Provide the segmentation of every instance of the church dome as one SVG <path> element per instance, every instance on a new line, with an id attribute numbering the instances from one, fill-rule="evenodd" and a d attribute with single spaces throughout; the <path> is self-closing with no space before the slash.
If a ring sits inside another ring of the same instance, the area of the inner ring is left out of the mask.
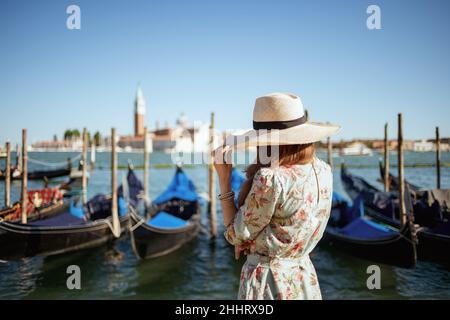
<path id="1" fill-rule="evenodd" d="M 188 127 L 189 123 L 189 121 L 187 117 L 184 113 L 180 113 L 182 114 L 177 118 L 176 124 L 181 127 Z"/>

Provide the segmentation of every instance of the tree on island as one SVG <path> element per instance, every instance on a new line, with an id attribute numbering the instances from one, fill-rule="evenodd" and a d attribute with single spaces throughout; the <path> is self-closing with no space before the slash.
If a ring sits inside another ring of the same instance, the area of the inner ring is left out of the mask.
<path id="1" fill-rule="evenodd" d="M 81 137 L 80 131 L 77 129 L 67 129 L 64 133 L 64 139 L 65 141 L 69 140 L 78 139 Z"/>
<path id="2" fill-rule="evenodd" d="M 93 138 L 93 142 L 96 146 L 100 146 L 101 144 L 101 135 L 99 131 L 96 131 Z"/>

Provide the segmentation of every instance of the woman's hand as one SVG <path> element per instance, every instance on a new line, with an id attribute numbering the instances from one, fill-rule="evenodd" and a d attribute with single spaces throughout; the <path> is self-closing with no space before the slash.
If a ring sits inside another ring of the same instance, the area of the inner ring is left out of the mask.
<path id="1" fill-rule="evenodd" d="M 230 146 L 225 146 L 217 149 L 212 152 L 212 156 L 214 159 L 214 166 L 216 170 L 218 175 L 222 193 L 230 191 L 231 190 L 222 190 L 224 189 L 228 189 L 228 186 L 230 183 L 232 171 L 231 150 Z"/>

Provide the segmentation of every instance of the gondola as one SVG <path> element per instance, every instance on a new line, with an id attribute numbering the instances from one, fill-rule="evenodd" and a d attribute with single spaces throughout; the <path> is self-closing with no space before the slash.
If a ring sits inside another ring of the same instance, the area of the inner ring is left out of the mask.
<path id="1" fill-rule="evenodd" d="M 450 221 L 447 210 L 437 201 L 429 202 L 430 197 L 425 191 L 420 198 L 420 193 L 409 190 L 409 184 L 405 184 L 405 193 L 412 198 L 412 207 L 414 223 L 418 224 L 417 233 L 418 240 L 417 251 L 419 259 L 448 263 L 450 262 Z M 400 226 L 398 203 L 398 192 L 394 191 L 390 192 L 383 192 L 378 189 L 361 178 L 353 175 L 348 172 L 347 168 L 343 165 L 341 169 L 341 178 L 345 189 L 351 198 L 354 199 L 361 195 L 367 210 L 368 215 L 378 220 L 395 227 Z"/>
<path id="2" fill-rule="evenodd" d="M 68 168 L 63 168 L 51 170 L 43 170 L 33 171 L 29 172 L 27 176 L 29 180 L 38 180 L 49 179 L 66 176 L 70 175 L 71 171 L 71 167 L 66 167 Z M 18 180 L 22 179 L 22 176 L 19 172 L 17 175 L 15 169 L 11 169 L 11 179 L 14 180 Z M 4 180 L 6 175 L 2 172 L 0 172 L 0 180 Z"/>
<path id="3" fill-rule="evenodd" d="M 324 236 L 324 241 L 330 245 L 355 256 L 373 261 L 377 263 L 382 263 L 407 268 L 414 267 L 417 259 L 414 232 L 414 225 L 409 222 L 400 230 L 379 223 L 364 214 L 364 205 L 361 197 L 356 198 L 352 207 L 340 194 L 333 193 L 333 204 L 331 214 Z"/>
<path id="4" fill-rule="evenodd" d="M 166 190 L 155 199 L 147 211 L 145 217 L 140 216 L 137 212 L 136 206 L 130 206 L 130 234 L 133 250 L 138 258 L 144 259 L 156 257 L 164 255 L 174 251 L 196 237 L 200 229 L 200 205 L 201 199 L 193 184 L 181 168 L 177 167 L 174 177 Z M 130 202 L 136 203 L 136 199 L 130 199 Z"/>
<path id="5" fill-rule="evenodd" d="M 389 189 L 392 190 L 398 190 L 399 186 L 399 179 L 390 173 L 389 173 L 388 177 Z M 407 181 L 405 181 L 405 184 L 408 184 L 410 190 L 413 192 L 419 191 L 421 188 L 418 186 Z M 380 181 L 384 181 L 384 174 L 385 172 L 384 167 L 381 161 L 379 161 L 379 165 L 380 177 L 381 177 Z"/>
<path id="6" fill-rule="evenodd" d="M 115 234 L 111 209 L 111 195 L 97 195 L 90 200 L 81 208 L 77 208 L 73 198 L 70 202 L 69 209 L 51 217 L 44 219 L 32 221 L 26 224 L 5 221 L 0 224 L 0 260 L 16 260 L 26 257 L 55 255 L 98 246 L 120 236 L 128 224 L 129 214 L 123 197 L 118 196 L 118 208 L 120 228 L 120 234 Z"/>
<path id="7" fill-rule="evenodd" d="M 420 201 L 427 204 L 425 208 L 439 205 L 439 206 L 442 211 L 442 217 L 450 218 L 450 189 L 425 189 L 419 186 L 413 184 L 407 181 L 405 181 L 411 191 L 412 197 L 416 202 Z M 399 185 L 399 178 L 389 173 L 389 182 L 390 190 L 394 191 L 398 191 Z M 380 161 L 380 173 L 381 177 L 384 177 L 384 168 Z"/>
<path id="8" fill-rule="evenodd" d="M 62 200 L 57 200 L 59 201 L 49 203 L 41 206 L 38 208 L 34 208 L 32 212 L 28 214 L 27 219 L 28 222 L 46 219 L 67 211 L 69 208 L 69 202 Z M 20 214 L 17 213 L 20 212 L 20 203 L 16 203 L 10 208 L 4 210 L 0 213 L 4 213 L 7 215 L 4 217 L 0 217 L 0 225 L 7 222 L 12 223 L 19 223 L 21 220 Z"/>
<path id="9" fill-rule="evenodd" d="M 64 198 L 67 194 L 67 190 L 70 189 L 75 180 L 72 180 L 56 187 L 47 187 L 42 189 L 28 190 L 27 193 L 28 200 L 27 217 L 28 221 L 40 220 L 59 213 L 63 210 L 68 210 L 68 202 L 64 202 Z M 0 222 L 6 221 L 17 222 L 21 220 L 21 202 L 16 202 L 10 207 L 4 208 L 0 210 Z"/>

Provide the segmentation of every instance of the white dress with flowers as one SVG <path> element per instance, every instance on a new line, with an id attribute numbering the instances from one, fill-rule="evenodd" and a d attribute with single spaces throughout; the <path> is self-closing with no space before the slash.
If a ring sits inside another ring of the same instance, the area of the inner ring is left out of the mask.
<path id="1" fill-rule="evenodd" d="M 225 237 L 233 246 L 252 242 L 252 253 L 248 256 L 241 273 L 240 285 L 238 299 L 321 299 L 321 293 L 315 269 L 310 259 L 309 255 L 318 243 L 322 236 L 330 214 L 332 194 L 332 175 L 330 167 L 320 159 L 314 157 L 313 164 L 285 166 L 273 168 L 263 168 L 256 173 L 252 186 L 243 206 L 237 212 L 233 222 L 226 230 Z"/>

